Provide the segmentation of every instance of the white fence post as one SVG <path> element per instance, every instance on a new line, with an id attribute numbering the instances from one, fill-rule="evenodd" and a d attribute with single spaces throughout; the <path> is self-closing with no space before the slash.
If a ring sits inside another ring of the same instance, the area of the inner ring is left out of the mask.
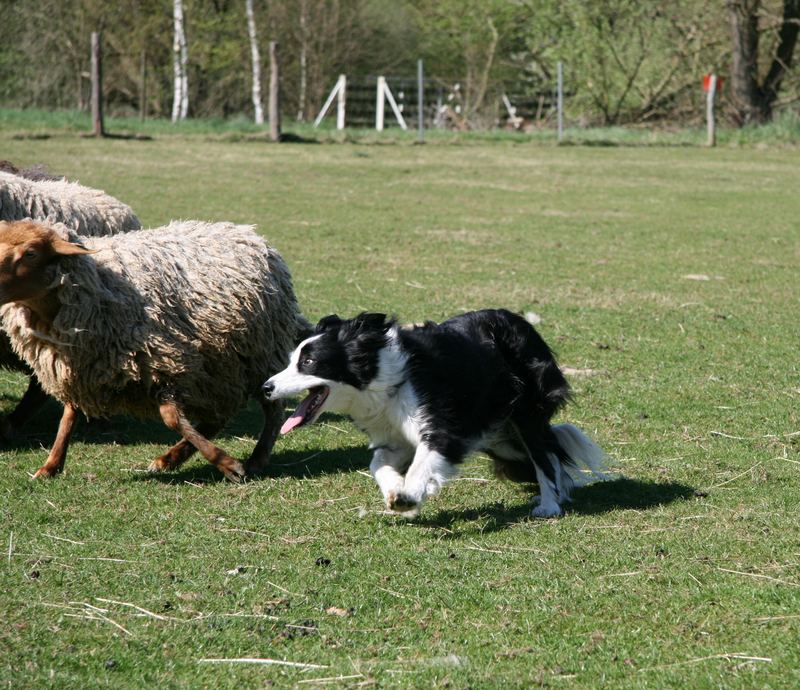
<path id="1" fill-rule="evenodd" d="M 708 82 L 706 110 L 707 122 L 707 146 L 714 147 L 716 143 L 715 130 L 715 115 L 714 110 L 718 79 L 716 74 L 710 74 Z"/>
<path id="2" fill-rule="evenodd" d="M 377 131 L 383 131 L 384 127 L 384 104 L 385 98 L 384 94 L 385 88 L 385 79 L 383 76 L 379 76 L 377 81 L 376 102 L 376 122 L 375 127 Z"/>
<path id="3" fill-rule="evenodd" d="M 424 92 L 423 69 L 423 63 L 422 59 L 419 59 L 417 65 L 417 84 L 418 106 L 418 142 L 423 144 L 424 140 Z"/>
<path id="4" fill-rule="evenodd" d="M 318 114 L 314 122 L 314 128 L 318 127 L 331 105 L 334 99 L 338 97 L 337 104 L 337 129 L 343 129 L 345 120 L 345 102 L 346 76 L 342 74 L 338 78 L 336 83 Z"/>
<path id="5" fill-rule="evenodd" d="M 345 126 L 346 87 L 346 77 L 343 73 L 339 78 L 338 84 L 337 105 L 337 130 L 343 130 Z"/>

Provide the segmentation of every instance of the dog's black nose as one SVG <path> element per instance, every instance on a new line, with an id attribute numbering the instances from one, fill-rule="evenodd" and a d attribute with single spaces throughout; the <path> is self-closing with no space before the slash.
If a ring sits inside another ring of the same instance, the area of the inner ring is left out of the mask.
<path id="1" fill-rule="evenodd" d="M 274 392 L 275 384 L 268 380 L 263 384 L 262 388 L 264 396 L 268 399 L 270 398 L 272 393 Z"/>

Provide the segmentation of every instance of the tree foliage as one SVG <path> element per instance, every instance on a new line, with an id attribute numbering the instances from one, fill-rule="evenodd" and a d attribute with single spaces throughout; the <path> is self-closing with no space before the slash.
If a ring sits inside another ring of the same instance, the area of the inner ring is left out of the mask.
<path id="1" fill-rule="evenodd" d="M 266 42 L 278 40 L 282 58 L 282 100 L 287 115 L 312 119 L 341 72 L 350 76 L 413 76 L 417 58 L 424 58 L 426 72 L 474 126 L 492 124 L 502 113 L 499 104 L 502 93 L 530 101 L 552 91 L 557 62 L 565 64 L 568 115 L 573 121 L 606 124 L 701 117 L 699 82 L 703 74 L 712 71 L 733 79 L 735 88 L 722 91 L 733 121 L 756 119 L 742 115 L 736 73 L 749 73 L 761 98 L 759 120 L 800 99 L 800 79 L 792 61 L 799 0 L 728 0 L 721 4 L 700 0 L 663 0 L 642 3 L 635 0 L 253 0 L 264 72 L 268 73 Z M 172 0 L 1 0 L 0 17 L 7 39 L 0 43 L 0 96 L 4 105 L 62 108 L 87 108 L 90 32 L 103 31 L 106 104 L 110 113 L 138 113 L 145 95 L 147 115 L 166 116 L 172 108 Z M 191 115 L 224 116 L 252 112 L 252 74 L 245 0 L 183 0 L 188 42 Z M 741 50 L 732 31 L 731 14 L 738 5 L 749 8 L 747 30 L 755 36 L 745 69 L 740 66 Z"/>

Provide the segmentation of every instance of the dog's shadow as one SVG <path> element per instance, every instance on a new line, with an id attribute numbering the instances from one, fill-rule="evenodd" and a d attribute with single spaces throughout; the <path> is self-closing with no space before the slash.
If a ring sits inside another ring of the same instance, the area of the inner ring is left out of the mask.
<path id="1" fill-rule="evenodd" d="M 653 482 L 624 478 L 602 482 L 575 489 L 572 495 L 572 501 L 564 506 L 566 514 L 597 515 L 617 510 L 645 510 L 692 498 L 697 495 L 694 488 L 677 482 Z M 499 531 L 528 520 L 540 520 L 530 517 L 531 505 L 527 502 L 510 506 L 497 502 L 479 507 L 462 510 L 456 509 L 445 509 L 428 516 L 424 514 L 414 522 L 420 526 L 429 527 L 448 528 L 457 523 L 481 521 L 480 533 Z"/>

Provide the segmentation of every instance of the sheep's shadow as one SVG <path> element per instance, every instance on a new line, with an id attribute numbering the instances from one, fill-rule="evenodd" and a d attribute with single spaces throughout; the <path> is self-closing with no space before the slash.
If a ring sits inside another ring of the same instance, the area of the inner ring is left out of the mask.
<path id="1" fill-rule="evenodd" d="M 246 482 L 256 482 L 276 478 L 285 478 L 308 479 L 317 476 L 352 472 L 367 467 L 369 463 L 369 456 L 365 448 L 363 453 L 355 452 L 351 447 L 339 450 L 303 451 L 284 451 L 273 454 L 270 464 L 262 473 L 247 476 Z M 172 472 L 156 473 L 142 472 L 134 475 L 130 481 L 154 481 L 167 484 L 179 484 L 188 482 L 202 484 L 224 481 L 223 474 L 198 455 L 193 457 L 179 469 Z"/>
<path id="2" fill-rule="evenodd" d="M 677 482 L 653 482 L 624 478 L 601 482 L 578 488 L 572 494 L 572 501 L 564 506 L 566 514 L 597 515 L 617 510 L 645 510 L 698 496 L 694 488 Z M 515 524 L 529 520 L 536 521 L 541 519 L 530 517 L 531 505 L 527 502 L 510 506 L 498 502 L 474 508 L 460 509 L 445 509 L 429 515 L 424 514 L 413 523 L 425 527 L 449 527 L 456 523 L 481 521 L 480 533 L 494 532 L 509 528 Z"/>
<path id="3" fill-rule="evenodd" d="M 142 420 L 127 416 L 116 416 L 106 419 L 87 419 L 81 415 L 71 441 L 97 445 L 110 444 L 127 446 L 131 445 L 150 444 L 171 446 L 181 438 L 157 419 Z M 44 406 L 17 436 L 2 443 L 0 450 L 27 450 L 48 447 L 53 443 L 63 409 L 54 399 L 49 399 Z M 216 438 L 220 444 L 224 446 L 226 439 L 245 436 L 253 436 L 253 444 L 263 425 L 263 418 L 259 405 L 253 400 L 239 412 Z"/>

